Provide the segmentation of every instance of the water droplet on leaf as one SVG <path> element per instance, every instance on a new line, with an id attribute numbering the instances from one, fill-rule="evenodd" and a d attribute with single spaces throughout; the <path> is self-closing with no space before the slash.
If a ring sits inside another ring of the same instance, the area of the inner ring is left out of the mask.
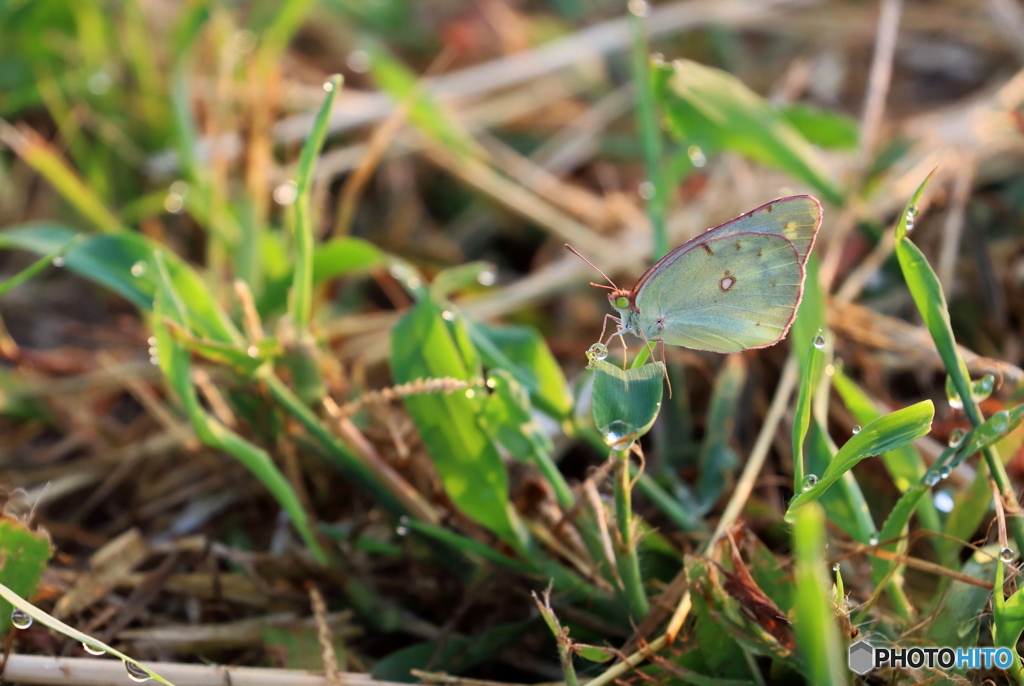
<path id="1" fill-rule="evenodd" d="M 915 225 L 916 219 L 919 213 L 919 209 L 916 205 L 912 205 L 907 211 L 905 219 L 906 219 L 906 229 L 908 233 L 913 230 Z"/>
<path id="2" fill-rule="evenodd" d="M 958 393 L 954 385 L 951 377 L 947 376 L 946 378 L 945 387 L 947 400 L 951 408 L 959 410 L 964 408 L 963 402 Z"/>
<path id="3" fill-rule="evenodd" d="M 689 147 L 687 150 L 687 154 L 694 167 L 698 168 L 702 168 L 707 164 L 707 159 L 702 149 L 698 146 L 694 145 Z"/>
<path id="4" fill-rule="evenodd" d="M 1012 548 L 1007 547 L 1003 547 L 1000 552 L 1000 559 L 1005 563 L 1011 563 L 1016 557 L 1016 555 Z"/>
<path id="5" fill-rule="evenodd" d="M 818 482 L 818 477 L 813 474 L 809 474 L 804 477 L 802 484 L 802 490 L 807 491 L 814 487 Z"/>
<path id="6" fill-rule="evenodd" d="M 862 429 L 860 425 L 854 425 L 851 430 L 852 434 L 856 435 L 860 433 Z"/>
<path id="7" fill-rule="evenodd" d="M 959 428 L 953 430 L 950 434 L 948 440 L 948 446 L 954 448 L 960 445 L 964 438 L 965 434 L 964 430 Z"/>
<path id="8" fill-rule="evenodd" d="M 66 262 L 65 258 L 62 256 L 58 256 L 52 259 L 52 263 L 54 267 L 60 268 L 65 266 Z"/>
<path id="9" fill-rule="evenodd" d="M 607 346 L 601 343 L 594 343 L 588 350 L 586 354 L 589 360 L 603 360 L 607 358 L 609 353 Z"/>
<path id="10" fill-rule="evenodd" d="M 125 661 L 126 670 L 130 679 L 136 682 L 143 682 L 151 679 L 152 678 L 148 672 L 138 665 L 134 663 Z"/>
<path id="11" fill-rule="evenodd" d="M 33 618 L 20 609 L 16 608 L 12 611 L 11 618 L 11 622 L 17 629 L 28 629 L 33 623 Z"/>
<path id="12" fill-rule="evenodd" d="M 934 486 L 940 481 L 940 477 L 938 472 L 934 470 L 931 470 L 926 473 L 924 481 L 929 486 Z"/>
<path id="13" fill-rule="evenodd" d="M 819 334 L 814 338 L 813 343 L 814 347 L 820 350 L 824 348 L 826 341 L 824 337 Z"/>
<path id="14" fill-rule="evenodd" d="M 1009 413 L 1005 410 L 1001 410 L 993 415 L 989 420 L 991 428 L 997 432 L 1002 432 L 1007 428 L 1009 420 Z"/>
<path id="15" fill-rule="evenodd" d="M 486 269 L 477 274 L 477 282 L 486 287 L 492 286 L 496 283 L 497 277 L 496 272 L 492 269 Z"/>
<path id="16" fill-rule="evenodd" d="M 133 276 L 137 277 L 141 277 L 145 274 L 146 270 L 146 263 L 143 261 L 137 261 L 131 268 L 131 272 Z"/>
<path id="17" fill-rule="evenodd" d="M 625 450 L 632 444 L 635 439 L 638 432 L 637 428 L 630 423 L 620 420 L 616 420 L 599 429 L 605 443 L 610 447 L 617 450 Z"/>
<path id="18" fill-rule="evenodd" d="M 105 654 L 107 652 L 105 650 L 99 647 L 89 643 L 83 642 L 82 645 L 83 649 L 88 653 L 95 656 L 100 656 Z"/>
<path id="19" fill-rule="evenodd" d="M 449 321 L 454 321 L 456 315 L 452 311 L 448 310 L 444 310 L 441 315 L 444 320 Z"/>
<path id="20" fill-rule="evenodd" d="M 877 534 L 871 534 L 868 540 L 869 545 L 873 546 L 878 544 L 879 540 L 879 538 Z"/>
<path id="21" fill-rule="evenodd" d="M 398 519 L 398 524 L 395 531 L 398 536 L 407 536 L 410 530 L 409 525 L 409 520 L 407 516 L 403 516 Z"/>
<path id="22" fill-rule="evenodd" d="M 839 564 L 838 562 L 833 564 L 832 569 L 835 573 L 840 571 L 840 562 Z"/>
<path id="23" fill-rule="evenodd" d="M 939 470 L 939 474 L 940 480 L 946 480 L 950 475 L 952 471 L 950 465 L 943 465 Z"/>

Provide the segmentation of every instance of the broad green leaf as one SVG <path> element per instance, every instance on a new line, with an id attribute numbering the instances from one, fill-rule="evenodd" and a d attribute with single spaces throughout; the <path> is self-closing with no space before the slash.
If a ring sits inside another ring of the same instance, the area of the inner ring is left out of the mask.
<path id="1" fill-rule="evenodd" d="M 825 572 L 823 557 L 825 542 L 825 518 L 819 505 L 815 504 L 797 511 L 793 531 L 793 546 L 795 561 L 794 627 L 798 644 L 812 683 L 822 686 L 848 684 L 846 661 L 835 617 L 835 611 L 829 598 L 830 582 Z"/>
<path id="2" fill-rule="evenodd" d="M 596 426 L 606 444 L 615 450 L 624 450 L 650 429 L 657 417 L 661 404 L 663 388 L 664 365 L 659 362 L 625 370 L 599 359 L 591 359 L 591 365 L 594 370 L 593 415 Z"/>
<path id="3" fill-rule="evenodd" d="M 478 421 L 484 389 L 470 389 L 449 394 L 410 395 L 404 398 L 404 402 L 436 466 L 447 493 L 461 510 L 496 533 L 507 542 L 518 547 L 519 537 L 512 521 L 505 468 L 494 445 Z M 477 371 L 463 356 L 464 348 L 458 344 L 459 322 L 454 332 L 442 315 L 445 311 L 430 298 L 422 298 L 394 327 L 391 340 L 391 368 L 396 383 L 407 383 L 420 379 L 449 377 L 469 381 Z"/>
<path id="4" fill-rule="evenodd" d="M 41 529 L 33 530 L 25 522 L 3 514 L 0 518 L 0 557 L 3 561 L 0 571 L 0 582 L 22 598 L 31 598 L 35 593 L 36 587 L 52 553 L 51 543 L 48 534 Z M 0 632 L 5 634 L 10 627 L 13 607 L 10 602 L 0 599 Z"/>
<path id="5" fill-rule="evenodd" d="M 699 146 L 706 153 L 719 150 L 731 150 L 739 152 L 760 163 L 786 172 L 810 185 L 832 204 L 841 205 L 845 195 L 831 178 L 815 149 L 790 121 L 785 113 L 751 90 L 736 77 L 726 72 L 687 60 L 677 60 L 657 69 L 656 91 L 673 133 L 689 144 Z"/>
<path id="6" fill-rule="evenodd" d="M 784 116 L 810 143 L 826 148 L 849 150 L 856 149 L 859 142 L 859 128 L 856 120 L 842 113 L 818 108 L 800 103 L 785 106 L 781 111 Z"/>
<path id="7" fill-rule="evenodd" d="M 501 368 L 513 374 L 518 382 L 528 389 L 533 403 L 540 410 L 557 419 L 565 419 L 572 413 L 573 399 L 563 372 L 543 338 L 535 328 L 524 326 L 493 326 L 467 319 L 467 327 L 471 338 L 485 364 L 490 367 Z"/>
<path id="8" fill-rule="evenodd" d="M 66 268 L 114 291 L 142 309 L 151 311 L 158 281 L 154 252 L 163 250 L 170 279 L 187 311 L 187 320 L 194 332 L 208 339 L 242 345 L 245 340 L 216 302 L 199 275 L 187 264 L 154 241 L 134 232 L 120 231 L 109 234 L 86 237 L 65 254 Z M 0 247 L 19 248 L 43 254 L 50 253 L 71 240 L 76 234 L 64 226 L 49 224 L 22 225 L 0 233 Z"/>
<path id="9" fill-rule="evenodd" d="M 387 263 L 387 255 L 369 241 L 353 237 L 343 237 L 333 239 L 315 247 L 313 254 L 312 274 L 314 284 L 318 284 L 332 278 L 381 266 Z"/>
<path id="10" fill-rule="evenodd" d="M 864 458 L 894 449 L 926 434 L 930 430 L 934 409 L 932 401 L 924 401 L 876 419 L 851 438 L 839 451 L 828 467 L 813 486 L 797 494 L 791 501 L 786 514 L 786 520 L 792 522 L 795 511 L 801 507 L 816 500 L 838 479 Z"/>

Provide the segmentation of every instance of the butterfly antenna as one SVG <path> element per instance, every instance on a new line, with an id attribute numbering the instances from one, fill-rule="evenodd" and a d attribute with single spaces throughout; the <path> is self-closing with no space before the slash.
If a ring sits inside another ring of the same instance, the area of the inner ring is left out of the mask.
<path id="1" fill-rule="evenodd" d="M 613 290 L 618 290 L 617 286 L 608 276 L 589 260 L 571 246 L 569 244 L 565 244 L 565 248 L 584 261 L 604 277 L 611 285 Z M 590 284 L 601 287 L 607 287 L 597 284 Z"/>

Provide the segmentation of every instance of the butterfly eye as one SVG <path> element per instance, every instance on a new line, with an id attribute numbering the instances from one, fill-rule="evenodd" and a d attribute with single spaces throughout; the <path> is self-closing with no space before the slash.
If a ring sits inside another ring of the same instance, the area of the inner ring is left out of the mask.
<path id="1" fill-rule="evenodd" d="M 629 301 L 628 297 L 624 296 L 618 296 L 614 301 L 614 306 L 618 309 L 626 309 L 629 305 Z"/>

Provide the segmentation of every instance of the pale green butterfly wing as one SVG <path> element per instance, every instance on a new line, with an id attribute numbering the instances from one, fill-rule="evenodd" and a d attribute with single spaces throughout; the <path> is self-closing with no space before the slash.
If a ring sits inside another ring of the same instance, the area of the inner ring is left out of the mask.
<path id="1" fill-rule="evenodd" d="M 648 279 L 637 292 L 635 321 L 648 340 L 663 339 L 666 344 L 725 353 L 772 345 L 783 338 L 791 325 L 801 298 L 805 271 L 794 244 L 780 235 L 748 233 L 705 239 L 692 249 L 681 253 L 652 279 Z"/>
<path id="2" fill-rule="evenodd" d="M 800 261 L 805 264 L 822 219 L 822 209 L 818 200 L 808 194 L 777 199 L 759 207 L 697 237 L 697 239 L 712 237 L 716 239 L 746 233 L 754 233 L 778 235 L 784 237 L 792 243 Z"/>

